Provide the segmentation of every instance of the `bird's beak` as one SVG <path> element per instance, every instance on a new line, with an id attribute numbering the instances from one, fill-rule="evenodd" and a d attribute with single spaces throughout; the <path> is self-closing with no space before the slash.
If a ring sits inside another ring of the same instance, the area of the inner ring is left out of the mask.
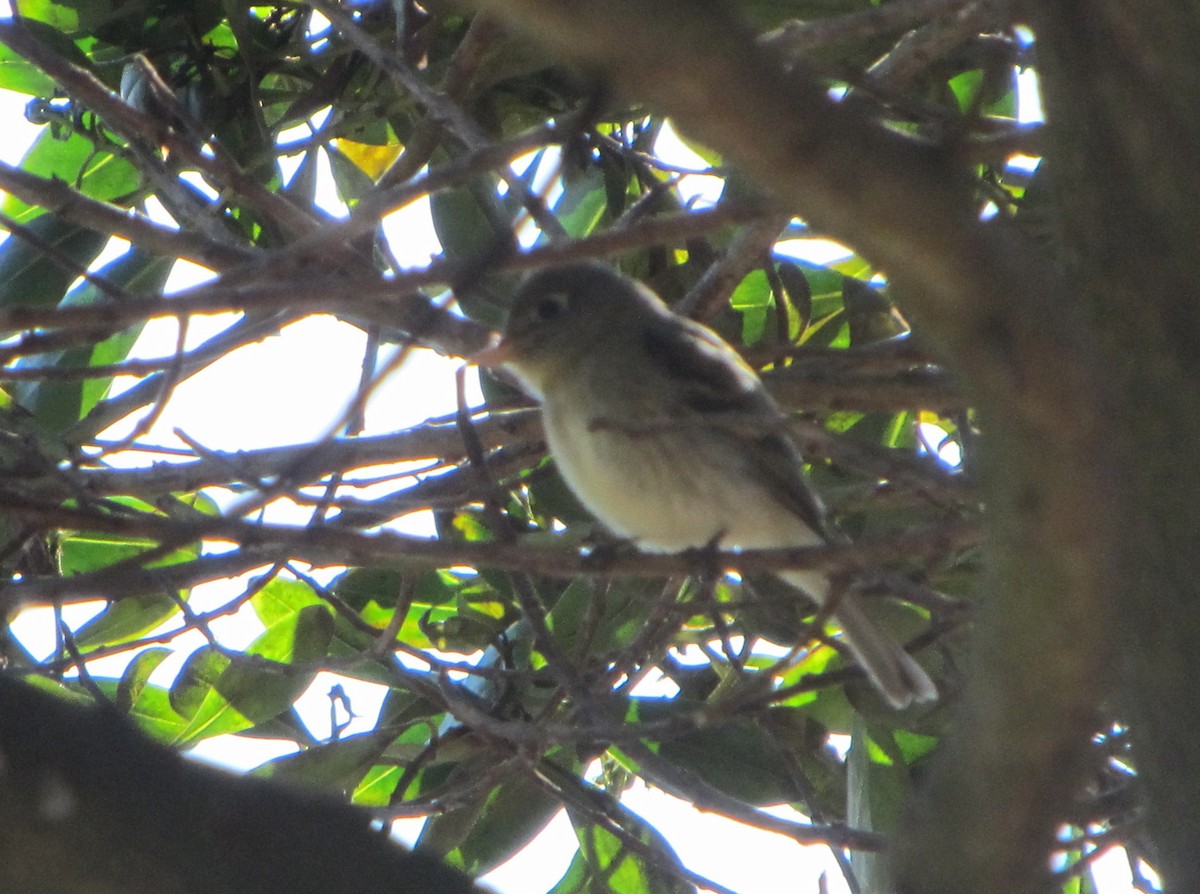
<path id="1" fill-rule="evenodd" d="M 510 362 L 514 356 L 514 352 L 510 343 L 503 340 L 500 336 L 496 334 L 489 346 L 471 355 L 468 359 L 473 363 L 486 368 L 499 368 Z"/>

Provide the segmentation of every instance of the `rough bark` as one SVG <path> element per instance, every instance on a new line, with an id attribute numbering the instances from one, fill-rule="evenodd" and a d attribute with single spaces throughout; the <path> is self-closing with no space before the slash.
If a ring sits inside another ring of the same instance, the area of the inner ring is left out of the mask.
<path id="1" fill-rule="evenodd" d="M 1064 0 L 1031 6 L 1051 128 L 1052 172 L 1064 239 L 1088 311 L 1101 331 L 1105 373 L 1118 400 L 1105 436 L 1119 461 L 1112 512 L 1119 515 L 1120 616 L 1124 704 L 1131 720 L 1137 767 L 1147 795 L 1149 829 L 1168 891 L 1200 891 L 1200 865 L 1194 855 L 1200 835 L 1200 695 L 1195 684 L 1200 672 L 1200 552 L 1197 548 L 1200 471 L 1194 454 L 1200 435 L 1200 183 L 1194 167 L 1200 148 L 1200 63 L 1197 59 L 1200 19 L 1192 6 L 1163 2 L 1131 4 L 1101 0 Z"/>

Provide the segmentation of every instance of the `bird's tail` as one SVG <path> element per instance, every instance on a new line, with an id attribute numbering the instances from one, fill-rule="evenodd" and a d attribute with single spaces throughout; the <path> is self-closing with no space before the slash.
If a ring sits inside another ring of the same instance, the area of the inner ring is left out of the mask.
<path id="1" fill-rule="evenodd" d="M 843 640 L 877 689 L 894 709 L 904 709 L 912 704 L 935 701 L 938 696 L 936 685 L 923 668 L 865 612 L 861 604 L 852 593 L 842 593 L 832 614 L 844 633 Z M 828 582 L 811 572 L 792 572 L 780 575 L 785 581 L 804 590 L 820 602 L 828 595 Z"/>
<path id="2" fill-rule="evenodd" d="M 922 667 L 865 612 L 857 599 L 851 594 L 844 594 L 837 604 L 834 614 L 844 633 L 844 641 L 878 690 L 894 708 L 903 709 L 915 702 L 928 702 L 936 700 L 938 696 L 936 685 Z"/>

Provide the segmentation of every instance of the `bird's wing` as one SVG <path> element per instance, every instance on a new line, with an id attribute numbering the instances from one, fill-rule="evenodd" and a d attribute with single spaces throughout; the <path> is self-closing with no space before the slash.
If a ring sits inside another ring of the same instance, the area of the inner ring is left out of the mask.
<path id="1" fill-rule="evenodd" d="M 740 456 L 755 480 L 766 482 L 768 493 L 824 537 L 828 534 L 824 506 L 802 473 L 802 458 L 792 441 L 785 434 L 786 419 L 751 368 L 734 349 L 705 327 L 685 319 L 683 328 L 675 325 L 648 326 L 645 333 L 645 347 L 652 361 L 657 364 L 674 389 L 674 404 L 682 406 L 719 432 L 723 428 L 730 439 L 738 441 L 736 455 Z"/>

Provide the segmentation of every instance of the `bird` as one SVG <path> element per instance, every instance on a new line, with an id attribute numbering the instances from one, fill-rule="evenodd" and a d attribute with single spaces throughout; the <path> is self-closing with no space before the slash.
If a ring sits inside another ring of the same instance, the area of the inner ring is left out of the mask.
<path id="1" fill-rule="evenodd" d="M 786 418 L 754 370 L 714 331 L 674 312 L 653 290 L 598 261 L 548 267 L 528 275 L 517 287 L 498 341 L 475 357 L 482 366 L 506 368 L 540 405 L 549 451 L 563 479 L 585 507 L 614 534 L 649 552 L 669 553 L 710 548 L 749 550 L 812 546 L 845 540 L 829 523 L 823 504 L 806 478 L 800 453 L 786 433 Z M 936 700 L 938 689 L 926 671 L 867 614 L 854 594 L 842 591 L 834 600 L 832 581 L 824 571 L 795 569 L 776 572 L 778 577 L 820 605 L 828 604 L 846 646 L 885 701 L 895 709 Z"/>

